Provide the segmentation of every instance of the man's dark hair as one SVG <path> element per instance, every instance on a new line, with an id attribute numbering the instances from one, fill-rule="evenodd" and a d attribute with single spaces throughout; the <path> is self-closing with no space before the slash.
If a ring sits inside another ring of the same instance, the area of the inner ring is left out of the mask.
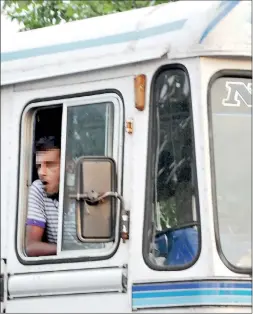
<path id="1" fill-rule="evenodd" d="M 60 149 L 60 139 L 59 139 L 54 136 L 44 136 L 46 137 L 41 137 L 36 143 L 36 152 L 49 150 L 52 149 Z"/>

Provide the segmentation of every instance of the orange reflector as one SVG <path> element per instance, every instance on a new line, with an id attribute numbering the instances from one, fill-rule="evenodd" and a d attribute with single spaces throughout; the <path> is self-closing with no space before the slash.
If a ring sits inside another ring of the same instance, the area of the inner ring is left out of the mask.
<path id="1" fill-rule="evenodd" d="M 134 80 L 135 90 L 135 106 L 137 110 L 142 111 L 145 109 L 145 99 L 146 81 L 146 75 L 142 74 L 138 75 L 137 75 Z"/>

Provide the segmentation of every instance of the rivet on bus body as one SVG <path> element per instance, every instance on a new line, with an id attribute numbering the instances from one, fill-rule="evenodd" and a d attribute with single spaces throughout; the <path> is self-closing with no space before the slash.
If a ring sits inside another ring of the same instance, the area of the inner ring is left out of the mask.
<path id="1" fill-rule="evenodd" d="M 126 131 L 128 134 L 132 134 L 133 132 L 133 120 L 132 119 L 128 119 L 126 122 Z"/>

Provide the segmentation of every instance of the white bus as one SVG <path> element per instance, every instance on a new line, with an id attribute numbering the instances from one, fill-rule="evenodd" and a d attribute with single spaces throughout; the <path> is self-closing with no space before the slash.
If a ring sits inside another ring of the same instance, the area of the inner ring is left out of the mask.
<path id="1" fill-rule="evenodd" d="M 251 214 L 252 175 L 251 158 L 252 77 L 251 66 L 251 1 L 179 1 L 166 4 L 93 18 L 25 32 L 18 33 L 7 43 L 2 43 L 1 61 L 1 309 L 7 313 L 132 313 L 184 313 L 252 313 Z M 59 216 L 57 255 L 30 257 L 25 252 L 25 226 L 29 188 L 37 176 L 35 161 L 34 143 L 40 136 L 52 135 L 61 139 L 61 171 L 59 197 Z M 75 217 L 74 223 L 77 242 L 67 243 L 64 236 L 70 213 Z M 95 204 L 86 201 L 99 195 L 104 200 Z"/>

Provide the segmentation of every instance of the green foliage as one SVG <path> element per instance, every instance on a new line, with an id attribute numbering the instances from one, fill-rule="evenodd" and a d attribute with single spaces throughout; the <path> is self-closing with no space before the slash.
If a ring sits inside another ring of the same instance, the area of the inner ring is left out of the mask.
<path id="1" fill-rule="evenodd" d="M 21 31 L 45 27 L 71 21 L 83 19 L 112 13 L 125 11 L 133 9 L 156 5 L 177 0 L 120 0 L 116 1 L 106 0 L 75 1 L 73 0 L 69 1 L 59 0 L 52 0 L 48 1 L 38 0 L 23 1 L 17 0 L 5 0 L 3 6 L 3 11 L 11 20 L 15 20 L 19 22 Z"/>
<path id="2" fill-rule="evenodd" d="M 163 230 L 167 229 L 165 228 L 173 227 L 177 226 L 177 214 L 176 216 L 177 210 L 176 201 L 174 197 L 170 198 L 167 198 L 169 199 L 162 201 L 159 203 L 160 211 L 160 222 L 162 229 Z"/>

